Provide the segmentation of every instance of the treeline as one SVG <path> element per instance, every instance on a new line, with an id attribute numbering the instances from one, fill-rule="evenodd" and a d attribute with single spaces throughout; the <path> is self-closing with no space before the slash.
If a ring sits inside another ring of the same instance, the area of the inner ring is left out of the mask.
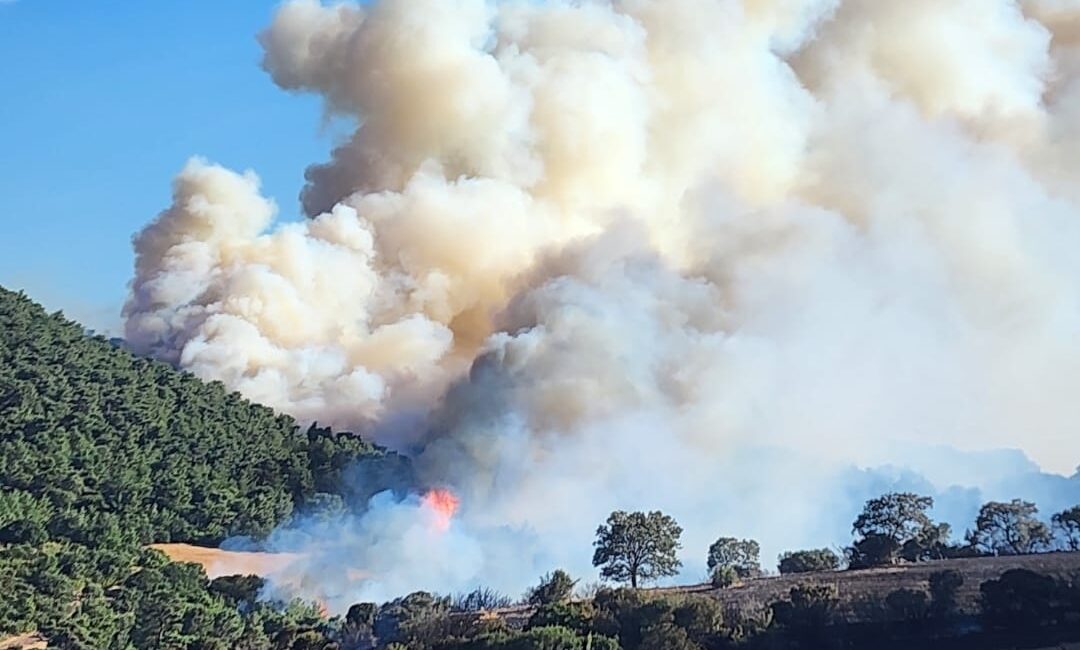
<path id="1" fill-rule="evenodd" d="M 266 608 L 253 608 L 243 617 L 212 591 L 192 567 L 165 564 L 164 556 L 143 549 L 147 543 L 179 541 L 213 545 L 233 535 L 262 536 L 294 515 L 317 509 L 339 509 L 364 502 L 374 490 L 411 483 L 407 460 L 376 447 L 358 437 L 313 426 L 303 433 L 293 419 L 247 401 L 217 382 L 205 382 L 162 363 L 140 358 L 100 337 L 90 336 L 59 313 L 50 315 L 24 295 L 0 288 L 0 595 L 0 636 L 36 629 L 49 630 L 53 646 L 77 648 L 234 647 L 209 644 L 222 627 L 262 626 L 252 620 L 274 619 Z M 179 616 L 179 637 L 142 631 L 155 617 L 166 627 Z M 265 625 L 284 626 L 293 616 L 280 607 L 282 620 Z"/>
<path id="2" fill-rule="evenodd" d="M 303 433 L 293 420 L 166 365 L 135 356 L 17 294 L 0 288 L 0 636 L 37 630 L 59 649 L 382 650 L 650 650 L 654 649 L 928 647 L 946 638 L 952 647 L 1018 647 L 1027 642 L 1077 638 L 1080 582 L 1015 570 L 980 585 L 980 633 L 956 636 L 957 629 L 971 630 L 954 598 L 964 576 L 940 571 L 925 590 L 898 590 L 879 602 L 864 602 L 860 620 L 841 615 L 835 589 L 807 582 L 776 601 L 731 608 L 706 595 L 665 595 L 628 588 L 575 591 L 576 582 L 561 570 L 547 576 L 524 598 L 526 619 L 519 627 L 489 610 L 510 605 L 511 598 L 483 589 L 451 598 L 418 592 L 381 605 L 360 602 L 341 617 L 325 618 L 314 604 L 262 601 L 263 580 L 247 575 L 209 580 L 199 566 L 173 563 L 146 543 L 176 541 L 212 544 L 232 535 L 259 537 L 298 514 L 350 508 L 384 487 L 406 489 L 413 483 L 407 461 L 351 435 L 313 426 Z M 1080 546 L 1080 509 L 1071 509 L 1041 523 L 1033 505 L 1022 501 L 986 504 L 963 542 L 953 543 L 948 527 L 930 520 L 931 499 L 909 494 L 892 494 L 870 501 L 854 524 L 855 541 L 840 553 L 825 549 L 789 552 L 780 557 L 780 572 L 797 573 L 987 554 L 1011 554 Z M 593 559 L 603 578 L 633 586 L 678 573 L 681 527 L 665 513 L 616 512 L 598 529 Z M 714 585 L 721 589 L 754 579 L 762 573 L 757 542 L 722 536 L 706 551 Z"/>
<path id="3" fill-rule="evenodd" d="M 1036 505 L 1016 498 L 1008 502 L 988 502 L 981 507 L 973 528 L 967 531 L 963 542 L 953 542 L 950 525 L 933 521 L 929 513 L 934 503 L 933 498 L 912 493 L 889 493 L 868 501 L 852 525 L 854 543 L 838 552 L 828 548 L 790 551 L 779 555 L 777 567 L 780 574 L 788 574 L 869 568 L 907 562 L 994 555 L 1019 555 L 1058 550 L 1076 551 L 1080 546 L 1080 505 L 1052 515 L 1050 526 L 1038 519 Z M 601 577 L 637 587 L 640 582 L 678 575 L 683 562 L 678 558 L 682 529 L 675 520 L 661 512 L 615 512 L 597 529 L 593 562 L 600 570 Z M 759 577 L 765 573 L 760 560 L 760 545 L 756 540 L 720 537 L 708 548 L 706 560 L 713 586 L 726 587 L 744 579 Z"/>
<path id="4" fill-rule="evenodd" d="M 364 603 L 353 605 L 344 616 L 321 620 L 293 605 L 294 626 L 272 632 L 268 645 L 251 645 L 256 633 L 235 623 L 221 628 L 222 639 L 236 648 L 295 648 L 330 650 L 867 650 L 927 648 L 984 650 L 1045 647 L 1080 638 L 1080 579 L 1057 579 L 1024 570 L 1012 570 L 981 584 L 977 613 L 962 613 L 956 596 L 965 578 L 954 570 L 932 573 L 927 590 L 897 589 L 881 600 L 863 598 L 856 603 L 854 616 L 842 602 L 834 585 L 810 583 L 793 587 L 785 596 L 766 603 L 752 601 L 726 605 L 712 595 L 601 587 L 587 594 L 573 592 L 576 582 L 561 570 L 547 576 L 524 597 L 530 609 L 492 613 L 486 609 L 507 606 L 507 597 L 484 589 L 452 598 L 419 591 L 384 604 Z M 257 599 L 263 582 L 255 577 L 229 577 L 211 582 L 211 590 L 241 613 L 270 607 Z M 526 616 L 517 624 L 508 618 L 514 614 Z M 205 647 L 156 645 L 144 647 Z"/>
<path id="5" fill-rule="evenodd" d="M 1080 505 L 1052 515 L 1049 525 L 1038 518 L 1038 507 L 1033 503 L 1017 499 L 1006 502 L 990 501 L 981 507 L 973 527 L 966 532 L 962 541 L 953 541 L 949 524 L 934 522 L 929 514 L 934 502 L 932 498 L 911 493 L 890 493 L 868 501 L 852 525 L 855 541 L 839 553 L 827 548 L 784 552 L 778 559 L 777 570 L 782 574 L 836 570 L 842 567 L 850 569 L 870 568 L 904 562 L 914 562 L 955 558 L 1030 554 L 1052 551 L 1075 551 L 1080 549 Z M 722 586 L 736 579 L 760 575 L 759 548 L 757 541 L 723 537 L 709 549 L 708 564 L 714 584 Z"/>

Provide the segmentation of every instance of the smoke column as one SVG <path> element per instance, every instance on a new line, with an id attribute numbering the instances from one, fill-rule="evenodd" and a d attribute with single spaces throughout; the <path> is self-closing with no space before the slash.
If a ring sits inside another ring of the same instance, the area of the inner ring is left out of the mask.
<path id="1" fill-rule="evenodd" d="M 366 431 L 383 444 L 411 451 L 426 482 L 452 488 L 461 506 L 442 534 L 428 540 L 423 503 L 375 501 L 368 513 L 320 531 L 311 576 L 340 576 L 343 561 L 375 578 L 342 588 L 331 607 L 416 589 L 451 590 L 486 584 L 515 593 L 557 565 L 587 574 L 592 532 L 612 508 L 663 509 L 683 524 L 687 578 L 701 577 L 707 545 L 721 534 L 756 537 L 767 552 L 845 542 L 855 507 L 881 490 L 902 486 L 937 494 L 945 513 L 968 516 L 981 499 L 1040 489 L 1044 508 L 1080 499 L 1080 480 L 1067 480 L 1080 454 L 1080 8 L 1070 0 L 585 0 L 577 2 L 382 0 L 365 6 L 294 0 L 283 5 L 263 34 L 264 68 L 282 89 L 321 95 L 328 114 L 353 120 L 355 132 L 306 173 L 305 222 L 274 226 L 275 203 L 260 195 L 257 179 L 193 158 L 174 181 L 174 203 L 135 237 L 136 270 L 125 314 L 127 338 L 133 346 L 300 418 Z M 419 543 L 386 544 L 396 532 Z"/>

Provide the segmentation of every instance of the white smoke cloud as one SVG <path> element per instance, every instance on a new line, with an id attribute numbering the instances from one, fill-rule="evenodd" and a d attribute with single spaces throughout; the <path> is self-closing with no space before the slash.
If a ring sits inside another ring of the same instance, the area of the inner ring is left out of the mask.
<path id="1" fill-rule="evenodd" d="M 883 3 L 871 0 L 643 0 L 569 2 L 385 0 L 366 6 L 295 0 L 284 5 L 263 35 L 264 66 L 280 87 L 322 95 L 328 112 L 355 119 L 356 132 L 307 173 L 306 223 L 273 226 L 274 204 L 260 196 L 256 179 L 195 160 L 177 177 L 173 205 L 136 237 L 136 275 L 125 316 L 131 344 L 303 419 L 359 428 L 398 448 L 424 448 L 415 460 L 427 482 L 454 487 L 463 506 L 452 533 L 414 545 L 436 547 L 423 558 L 372 540 L 388 530 L 413 530 L 407 505 L 375 503 L 365 519 L 338 524 L 325 557 L 351 557 L 373 580 L 339 588 L 334 605 L 419 588 L 461 590 L 481 582 L 516 592 L 556 564 L 586 572 L 592 531 L 612 508 L 665 509 L 684 524 L 688 577 L 698 577 L 708 543 L 721 534 L 756 536 L 770 555 L 788 547 L 842 543 L 857 503 L 881 489 L 909 485 L 941 494 L 950 513 L 968 512 L 973 498 L 1018 488 L 1013 475 L 1036 476 L 1024 461 L 995 463 L 952 480 L 937 461 L 943 450 L 1020 449 L 1046 471 L 1069 472 L 1080 460 L 1080 384 L 1080 183 L 1080 7 L 1062 0 Z"/>

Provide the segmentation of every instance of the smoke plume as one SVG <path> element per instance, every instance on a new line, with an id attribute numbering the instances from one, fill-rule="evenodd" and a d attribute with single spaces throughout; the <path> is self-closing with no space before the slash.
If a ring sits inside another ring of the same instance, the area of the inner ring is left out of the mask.
<path id="1" fill-rule="evenodd" d="M 355 133 L 307 171 L 302 200 L 308 221 L 274 226 L 275 205 L 259 193 L 258 180 L 194 158 L 175 179 L 173 204 L 135 237 L 136 271 L 124 317 L 130 344 L 300 418 L 366 431 L 383 444 L 412 452 L 426 483 L 450 487 L 461 508 L 442 536 L 425 537 L 423 504 L 376 499 L 367 513 L 308 533 L 317 548 L 307 570 L 330 581 L 347 561 L 374 578 L 342 587 L 333 607 L 413 589 L 466 589 L 480 583 L 515 592 L 558 565 L 586 573 L 594 528 L 613 508 L 663 509 L 684 525 L 687 577 L 699 578 L 708 544 L 721 534 L 757 537 L 767 552 L 844 542 L 857 504 L 887 488 L 911 488 L 938 495 L 940 512 L 962 530 L 981 498 L 1038 495 L 1045 509 L 1080 500 L 1080 481 L 1062 478 L 1080 461 L 1080 153 L 1080 8 L 1070 0 L 583 0 L 579 1 L 383 0 L 363 6 L 291 0 L 260 36 L 266 70 L 284 90 L 319 94 L 328 113 L 355 121 Z"/>

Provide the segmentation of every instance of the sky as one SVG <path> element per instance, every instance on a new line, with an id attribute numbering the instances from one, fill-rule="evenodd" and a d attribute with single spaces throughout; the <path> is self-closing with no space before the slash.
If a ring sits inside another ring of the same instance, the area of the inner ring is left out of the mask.
<path id="1" fill-rule="evenodd" d="M 306 164 L 327 158 L 335 129 L 325 126 L 318 100 L 280 91 L 260 67 L 261 50 L 254 36 L 267 24 L 277 3 L 266 0 L 121 2 L 113 0 L 0 0 L 0 286 L 23 290 L 51 310 L 59 310 L 100 332 L 117 333 L 133 264 L 131 236 L 169 204 L 171 179 L 189 157 L 199 155 L 236 169 L 255 169 L 262 179 L 265 194 L 276 198 L 282 219 L 299 219 L 298 197 Z"/>

